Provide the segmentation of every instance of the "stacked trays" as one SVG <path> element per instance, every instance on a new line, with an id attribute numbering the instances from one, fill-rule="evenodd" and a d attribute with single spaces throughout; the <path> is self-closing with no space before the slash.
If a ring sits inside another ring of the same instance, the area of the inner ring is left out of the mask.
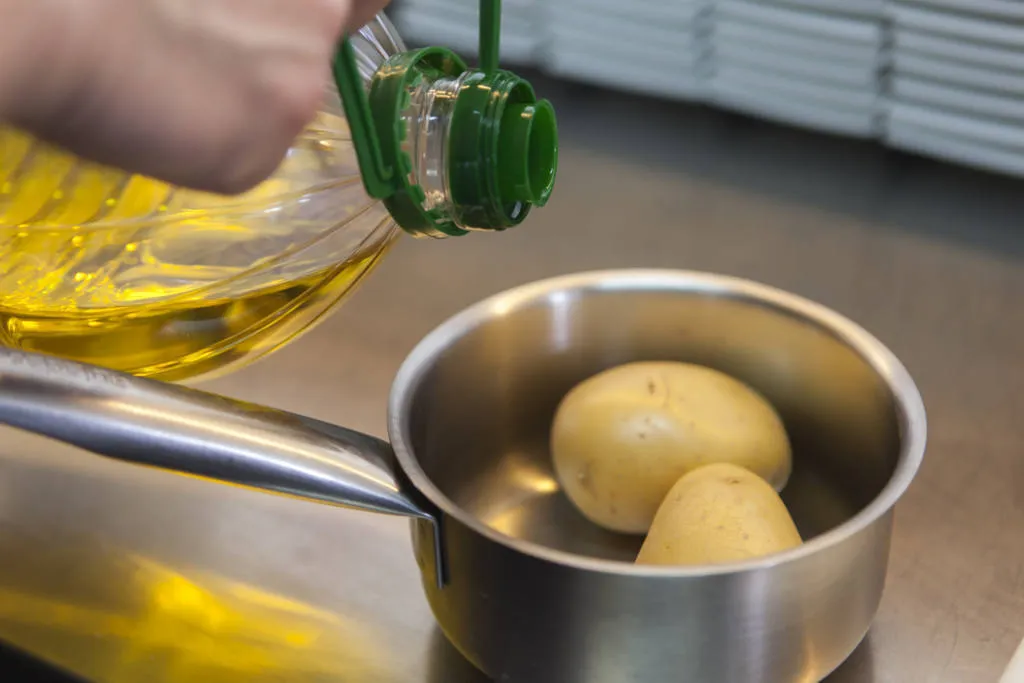
<path id="1" fill-rule="evenodd" d="M 614 88 L 675 99 L 702 99 L 704 92 L 699 73 L 707 52 L 707 11 L 709 3 L 702 0 L 629 0 L 543 0 L 543 26 L 548 35 L 542 66 L 553 75 Z"/>
<path id="2" fill-rule="evenodd" d="M 404 0 L 388 12 L 402 36 L 412 45 L 443 45 L 449 47 L 465 58 L 477 56 L 479 43 L 479 0 Z M 544 39 L 544 28 L 541 22 L 540 9 L 545 0 L 505 0 L 502 4 L 502 27 L 500 57 L 502 64 L 527 65 L 535 64 Z"/>
<path id="3" fill-rule="evenodd" d="M 976 167 L 1016 175 L 1024 175 L 1024 3 L 1017 0 L 926 0 L 916 3 L 892 2 L 887 10 L 893 22 L 893 65 L 890 85 L 890 108 L 887 142 L 890 146 Z"/>
<path id="4" fill-rule="evenodd" d="M 882 139 L 890 147 L 1003 173 L 1024 176 L 1024 0 L 628 0 L 504 0 L 501 58 L 504 64 L 535 66 L 556 76 L 659 97 L 699 101 L 762 118 L 826 132 Z M 404 0 L 391 11 L 401 32 L 413 44 L 445 44 L 470 58 L 477 53 L 479 0 Z"/>
<path id="5" fill-rule="evenodd" d="M 709 77 L 709 100 L 721 107 L 816 130 L 861 137 L 879 136 L 882 128 L 880 73 L 883 49 L 883 0 L 789 0 L 785 2 L 746 0 L 720 0 L 714 3 L 712 22 L 713 67 Z"/>

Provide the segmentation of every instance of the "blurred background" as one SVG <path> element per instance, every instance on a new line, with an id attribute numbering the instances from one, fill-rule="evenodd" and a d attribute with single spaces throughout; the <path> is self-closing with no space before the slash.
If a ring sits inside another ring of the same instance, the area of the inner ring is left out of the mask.
<path id="1" fill-rule="evenodd" d="M 1024 116 L 1024 4 L 1008 0 L 506 0 L 503 59 L 521 66 L 530 64 L 548 74 L 630 92 L 701 103 L 820 131 L 876 140 L 887 146 L 1011 174 L 1024 174 L 1020 129 Z M 476 3 L 472 0 L 398 0 L 391 11 L 403 35 L 415 42 L 449 44 L 469 55 L 476 50 Z"/>
<path id="2" fill-rule="evenodd" d="M 452 313 L 492 293 L 542 277 L 597 268 L 652 267 L 697 269 L 750 278 L 815 299 L 864 325 L 902 359 L 922 389 L 930 421 L 925 467 L 899 508 L 886 598 L 866 643 L 828 683 L 973 683 L 996 680 L 1024 633 L 1024 219 L 1024 48 L 1024 3 L 1016 0 L 789 0 L 505 0 L 503 62 L 526 71 L 541 95 L 554 101 L 562 136 L 559 176 L 551 202 L 514 231 L 439 241 L 403 239 L 352 299 L 308 336 L 244 371 L 204 384 L 204 388 L 384 435 L 389 384 L 403 358 L 422 336 Z M 0 636 L 99 681 L 300 680 L 388 683 L 487 683 L 444 642 L 424 603 L 404 521 L 322 508 L 92 458 L 5 431 L 0 513 L 11 556 L 41 558 L 26 571 L 38 585 L 38 598 L 0 601 Z M 396 0 L 390 14 L 411 44 L 447 44 L 471 58 L 477 37 L 476 0 Z M 96 617 L 67 611 L 84 600 L 110 620 L 104 648 L 97 648 Z M 69 539 L 58 554 L 39 553 L 57 529 Z M 0 565 L 0 589 L 25 579 Z M 66 567 L 92 568 L 68 588 Z M 111 578 L 125 589 L 103 598 Z M 130 635 L 109 641 L 118 627 Z"/>

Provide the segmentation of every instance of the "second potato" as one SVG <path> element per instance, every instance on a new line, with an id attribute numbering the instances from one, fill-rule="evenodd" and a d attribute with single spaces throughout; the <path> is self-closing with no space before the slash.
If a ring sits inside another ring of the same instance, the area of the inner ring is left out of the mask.
<path id="1" fill-rule="evenodd" d="M 551 436 L 551 448 L 555 473 L 566 495 L 588 519 L 608 529 L 626 533 L 646 534 L 661 502 L 677 480 L 698 466 L 721 462 L 742 466 L 765 479 L 777 492 L 785 486 L 791 471 L 791 450 L 784 426 L 771 405 L 755 391 L 728 375 L 704 366 L 675 362 L 634 362 L 606 370 L 580 383 L 565 396 L 556 413 Z"/>

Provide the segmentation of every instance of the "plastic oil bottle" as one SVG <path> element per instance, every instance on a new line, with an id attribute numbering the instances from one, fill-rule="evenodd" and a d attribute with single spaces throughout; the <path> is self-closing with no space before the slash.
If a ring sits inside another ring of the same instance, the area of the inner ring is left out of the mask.
<path id="1" fill-rule="evenodd" d="M 342 42 L 334 66 L 335 82 L 318 117 L 295 142 L 275 175 L 246 195 L 227 197 L 186 190 L 83 161 L 10 128 L 0 128 L 0 343 L 172 381 L 224 373 L 273 351 L 312 327 L 373 268 L 399 233 L 428 237 L 458 236 L 473 230 L 502 230 L 520 224 L 533 206 L 542 206 L 551 194 L 557 162 L 557 134 L 553 110 L 524 79 L 497 68 L 500 1 L 482 0 L 480 69 L 471 69 L 448 49 L 433 47 L 408 51 L 384 14 Z"/>

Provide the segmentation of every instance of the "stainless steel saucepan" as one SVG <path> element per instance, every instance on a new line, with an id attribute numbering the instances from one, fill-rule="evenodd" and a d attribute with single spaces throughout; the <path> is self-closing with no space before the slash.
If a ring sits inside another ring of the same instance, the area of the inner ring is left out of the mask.
<path id="1" fill-rule="evenodd" d="M 412 517 L 413 545 L 433 613 L 448 638 L 469 660 L 497 681 L 524 683 L 790 683 L 819 681 L 842 662 L 862 640 L 877 610 L 885 581 L 894 506 L 914 478 L 924 453 L 925 409 L 910 375 L 882 344 L 852 322 L 816 304 L 756 283 L 693 272 L 629 270 L 572 275 L 524 286 L 488 299 L 451 318 L 424 339 L 405 361 L 392 388 L 389 423 L 390 443 L 300 416 L 54 358 L 8 350 L 0 351 L 0 421 L 107 456 L 331 504 Z M 758 389 L 782 414 L 794 448 L 794 472 L 783 495 L 807 543 L 783 554 L 730 565 L 679 569 L 631 564 L 642 539 L 602 531 L 579 515 L 557 488 L 547 450 L 549 426 L 560 398 L 576 383 L 606 367 L 642 359 L 685 360 L 721 369 Z"/>

